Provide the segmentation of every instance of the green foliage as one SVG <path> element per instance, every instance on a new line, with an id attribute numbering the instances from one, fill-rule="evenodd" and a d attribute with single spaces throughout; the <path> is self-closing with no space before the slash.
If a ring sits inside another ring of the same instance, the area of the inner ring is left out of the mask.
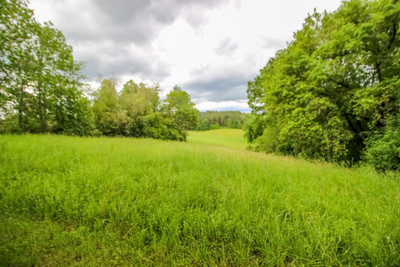
<path id="1" fill-rule="evenodd" d="M 242 124 L 240 120 L 236 120 L 229 118 L 228 118 L 226 122 L 226 126 L 227 128 L 236 129 L 240 129 L 242 128 Z"/>
<path id="2" fill-rule="evenodd" d="M 196 129 L 199 120 L 198 115 L 199 111 L 194 107 L 195 105 L 191 100 L 190 95 L 186 92 L 182 90 L 179 86 L 175 85 L 173 89 L 167 96 L 162 107 L 162 111 L 177 125 L 181 127 L 186 130 L 191 130 Z"/>
<path id="3" fill-rule="evenodd" d="M 93 110 L 95 115 L 95 120 L 96 128 L 105 135 L 112 135 L 117 133 L 118 126 L 117 109 L 117 94 L 115 86 L 115 81 L 104 79 L 101 84 L 101 85 L 96 94 L 93 106 Z"/>
<path id="4" fill-rule="evenodd" d="M 55 116 L 55 122 L 52 127 L 51 131 L 55 133 L 60 133 L 70 135 L 77 135 L 79 136 L 92 135 L 95 128 L 94 123 L 95 121 L 94 114 L 91 103 L 85 96 L 83 96 L 81 90 L 74 89 L 69 92 L 68 96 L 65 97 L 63 102 L 57 101 L 54 118 Z"/>
<path id="5" fill-rule="evenodd" d="M 220 127 L 236 129 L 242 129 L 243 125 L 249 118 L 249 114 L 243 113 L 239 111 L 207 111 L 205 112 L 199 112 L 199 118 L 200 124 L 204 120 L 204 124 L 200 126 L 196 129 L 202 131 L 211 129 L 212 125 L 217 126 L 217 123 Z M 209 125 L 207 126 L 207 120 Z"/>
<path id="6" fill-rule="evenodd" d="M 368 148 L 369 159 L 377 153 L 377 146 L 383 152 L 385 143 L 396 137 L 395 130 L 388 129 L 391 118 L 398 117 L 399 86 L 400 60 L 400 37 L 398 33 L 400 17 L 400 2 L 388 0 L 371 1 L 352 0 L 344 2 L 336 12 L 322 14 L 314 13 L 306 19 L 302 29 L 294 34 L 294 40 L 284 49 L 278 52 L 261 71 L 254 81 L 250 82 L 247 91 L 250 105 L 256 118 L 246 126 L 248 140 L 257 142 L 265 151 L 288 155 L 298 155 L 308 158 L 337 161 L 355 162 L 363 158 Z M 393 169 L 396 161 L 383 156 L 386 163 L 380 163 Z M 368 160 L 380 168 L 375 160 Z"/>
<path id="7" fill-rule="evenodd" d="M 400 170 L 400 119 L 397 119 L 397 121 L 391 121 L 389 125 L 384 129 L 384 133 L 374 135 L 367 141 L 366 161 L 381 170 Z"/>
<path id="8" fill-rule="evenodd" d="M 212 124 L 210 127 L 211 130 L 219 129 L 222 127 L 218 124 L 220 123 L 214 123 L 216 124 Z"/>
<path id="9" fill-rule="evenodd" d="M 95 93 L 95 98 L 93 106 L 96 127 L 103 135 L 112 136 L 146 137 L 167 140 L 173 140 L 186 141 L 186 133 L 184 128 L 189 124 L 183 120 L 184 111 L 178 113 L 177 117 L 170 115 L 170 113 L 159 111 L 160 106 L 158 85 L 151 87 L 142 83 L 138 84 L 131 80 L 124 84 L 123 89 L 118 94 L 115 87 L 115 81 L 106 79 L 102 81 L 100 88 Z"/>
<path id="10" fill-rule="evenodd" d="M 266 116 L 252 114 L 252 115 L 248 121 L 244 124 L 245 136 L 248 142 L 252 143 L 253 142 L 259 137 L 262 135 L 264 130 L 266 126 Z"/>
<path id="11" fill-rule="evenodd" d="M 193 133 L 203 136 L 203 145 L 199 137 L 186 143 L 127 138 L 98 138 L 30 135 L 18 136 L 0 136 L 0 265 L 23 266 L 112 266 L 117 265 L 150 266 L 286 266 L 397 266 L 400 261 L 400 215 L 399 180 L 397 176 L 380 175 L 370 169 L 350 169 L 245 151 L 243 138 L 239 140 L 242 149 L 233 149 L 234 136 L 241 137 L 241 131 L 233 129 Z M 217 140 L 232 140 L 226 147 Z"/>
<path id="12" fill-rule="evenodd" d="M 92 129 L 92 116 L 88 108 L 89 104 L 83 95 L 82 86 L 79 81 L 81 77 L 79 72 L 82 67 L 81 63 L 74 61 L 72 54 L 72 48 L 66 42 L 65 38 L 61 32 L 53 27 L 51 23 L 40 24 L 34 19 L 32 10 L 28 9 L 26 2 L 19 0 L 13 1 L 5 0 L 0 2 L 0 121 L 0 132 L 60 132 L 81 135 L 88 134 Z"/>
<path id="13" fill-rule="evenodd" d="M 277 129 L 270 126 L 267 126 L 263 131 L 262 135 L 258 137 L 255 139 L 254 144 L 255 144 L 254 149 L 255 151 L 269 153 L 274 153 L 277 149 L 278 144 L 279 146 L 278 139 L 278 131 Z"/>
<path id="14" fill-rule="evenodd" d="M 202 119 L 198 125 L 197 129 L 195 130 L 202 131 L 206 131 L 211 129 L 210 121 L 207 119 Z"/>
<path id="15" fill-rule="evenodd" d="M 179 127 L 172 121 L 159 112 L 156 112 L 152 114 L 145 117 L 146 122 L 145 123 L 146 126 L 142 135 L 144 137 L 148 137 L 157 139 L 168 140 L 186 141 L 187 133 L 183 129 Z"/>

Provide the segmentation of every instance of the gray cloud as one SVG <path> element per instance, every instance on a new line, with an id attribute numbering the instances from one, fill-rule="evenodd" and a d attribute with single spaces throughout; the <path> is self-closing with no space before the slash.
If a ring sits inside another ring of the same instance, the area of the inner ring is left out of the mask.
<path id="1" fill-rule="evenodd" d="M 118 43 L 125 42 L 133 42 L 137 45 L 145 45 L 153 40 L 160 30 L 165 26 L 172 24 L 177 18 L 183 17 L 193 26 L 199 27 L 207 21 L 203 15 L 205 10 L 214 8 L 225 3 L 229 2 L 229 0 L 138 0 L 131 1 L 127 0 L 98 0 L 80 1 L 77 8 L 72 5 L 67 5 L 65 0 L 59 2 L 57 1 L 41 0 L 47 4 L 53 4 L 57 8 L 59 25 L 70 40 L 79 42 L 83 40 L 97 40 L 111 39 Z"/>
<path id="2" fill-rule="evenodd" d="M 249 77 L 245 77 L 239 74 L 235 73 L 231 73 L 219 77 L 215 77 L 209 80 L 197 80 L 182 85 L 184 89 L 188 91 L 194 100 L 199 100 L 216 101 L 214 102 L 223 101 L 227 101 L 247 98 L 246 90 L 247 86 L 247 82 L 251 79 Z"/>
<path id="3" fill-rule="evenodd" d="M 237 43 L 233 43 L 231 38 L 229 37 L 225 37 L 214 50 L 217 55 L 223 55 L 230 56 L 236 51 L 239 46 Z"/>
<path id="4" fill-rule="evenodd" d="M 86 59 L 86 66 L 84 70 L 85 75 L 89 78 L 97 77 L 100 74 L 107 76 L 105 77 L 112 76 L 118 78 L 118 76 L 135 74 L 136 76 L 145 77 L 151 77 L 153 81 L 158 81 L 166 77 L 170 74 L 169 71 L 168 64 L 157 60 L 153 56 L 141 51 L 136 52 L 120 46 L 118 49 L 109 48 L 114 44 L 109 44 L 107 45 L 100 45 L 94 48 L 88 47 L 83 47 L 80 51 Z"/>
<path id="5" fill-rule="evenodd" d="M 86 62 L 85 73 L 89 79 L 94 79 L 100 73 L 107 77 L 111 75 L 119 76 L 130 75 L 139 75 L 148 79 L 157 81 L 168 76 L 167 65 L 160 59 L 154 57 L 155 53 L 149 48 L 149 44 L 155 39 L 161 30 L 179 18 L 186 19 L 188 23 L 194 27 L 199 27 L 207 21 L 204 15 L 205 11 L 219 6 L 232 0 L 113 0 L 89 0 L 85 1 L 63 0 L 56 1 L 50 0 L 31 0 L 31 6 L 50 9 L 52 13 L 51 17 L 41 16 L 53 20 L 55 26 L 61 30 L 67 38 L 68 42 L 75 47 L 75 53 L 76 59 Z M 133 45 L 138 49 L 126 49 L 128 45 Z"/>

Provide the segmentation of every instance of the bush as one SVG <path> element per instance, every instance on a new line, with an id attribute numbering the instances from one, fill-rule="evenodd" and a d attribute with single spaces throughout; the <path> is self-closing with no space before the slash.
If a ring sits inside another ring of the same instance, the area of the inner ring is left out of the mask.
<path id="1" fill-rule="evenodd" d="M 216 129 L 220 129 L 221 128 L 219 123 L 214 123 L 216 124 L 212 124 L 210 128 L 212 130 Z"/>
<path id="2" fill-rule="evenodd" d="M 374 136 L 369 140 L 367 144 L 367 148 L 365 157 L 367 162 L 372 165 L 379 170 L 400 170 L 400 124 L 398 119 L 397 123 L 392 123 L 392 125 L 386 127 L 386 131 L 382 134 L 378 134 Z"/>
<path id="3" fill-rule="evenodd" d="M 277 151 L 278 141 L 278 137 L 277 139 L 278 133 L 278 129 L 270 127 L 267 127 L 264 131 L 262 135 L 257 138 L 254 142 L 255 145 L 254 150 L 256 151 L 268 153 L 273 153 Z"/>

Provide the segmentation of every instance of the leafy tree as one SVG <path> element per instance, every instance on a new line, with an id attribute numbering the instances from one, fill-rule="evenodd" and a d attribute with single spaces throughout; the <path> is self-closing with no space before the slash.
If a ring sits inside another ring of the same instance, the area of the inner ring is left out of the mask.
<path id="1" fill-rule="evenodd" d="M 187 92 L 182 90 L 179 86 L 175 85 L 173 89 L 167 96 L 164 102 L 163 111 L 171 118 L 172 118 L 175 123 L 184 129 L 188 130 L 195 129 L 198 123 L 198 115 L 199 111 L 194 107 L 195 105 L 191 100 L 190 96 Z"/>
<path id="2" fill-rule="evenodd" d="M 125 83 L 121 92 L 117 93 L 114 81 L 105 78 L 102 82 L 100 87 L 95 94 L 95 98 L 93 107 L 97 129 L 104 135 L 115 136 L 146 137 L 167 140 L 173 140 L 186 141 L 186 133 L 181 125 L 177 124 L 173 119 L 160 111 L 159 90 L 159 85 L 149 86 L 142 83 L 137 84 L 131 80 Z"/>
<path id="3" fill-rule="evenodd" d="M 46 23 L 43 25 L 37 25 L 37 34 L 38 38 L 35 40 L 34 55 L 35 63 L 34 73 L 35 82 L 33 89 L 37 99 L 37 109 L 40 127 L 38 131 L 43 132 L 48 131 L 49 123 L 57 123 L 57 118 L 63 118 L 63 116 L 54 116 L 64 110 L 64 106 L 69 103 L 67 99 L 71 100 L 78 89 L 80 85 L 79 81 L 80 77 L 79 72 L 82 68 L 82 64 L 74 61 L 72 54 L 72 48 L 66 44 L 65 38 L 61 32 L 53 28 L 51 23 Z"/>
<path id="4" fill-rule="evenodd" d="M 118 133 L 117 105 L 117 94 L 115 86 L 115 81 L 107 79 L 104 79 L 101 84 L 100 88 L 98 90 L 95 94 L 95 98 L 93 108 L 95 119 L 95 123 L 96 127 L 102 134 L 107 135 L 117 135 Z"/>
<path id="5" fill-rule="evenodd" d="M 28 126 L 28 118 L 23 114 L 30 114 L 30 110 L 29 106 L 32 106 L 32 95 L 29 91 L 32 84 L 31 82 L 32 70 L 34 66 L 31 54 L 31 49 L 33 41 L 32 33 L 34 32 L 35 25 L 32 19 L 33 12 L 27 8 L 26 2 L 22 1 L 0 1 L 0 58 L 1 62 L 0 67 L 0 88 L 1 110 L 3 114 L 3 120 L 9 121 L 16 120 L 17 124 L 14 124 L 13 130 L 25 131 Z M 18 113 L 15 117 L 15 111 Z"/>
<path id="6" fill-rule="evenodd" d="M 95 130 L 95 119 L 92 106 L 90 101 L 83 95 L 81 91 L 73 88 L 69 88 L 68 93 L 58 99 L 60 100 L 56 102 L 54 118 L 56 123 L 52 127 L 52 132 L 65 134 L 72 135 L 77 135 L 81 136 L 88 135 L 93 135 L 93 131 Z"/>
<path id="7" fill-rule="evenodd" d="M 85 115 L 80 108 L 87 108 L 87 101 L 82 100 L 83 96 L 81 89 L 82 85 L 79 81 L 81 77 L 79 72 L 82 67 L 81 63 L 74 61 L 72 54 L 72 47 L 68 46 L 62 33 L 53 27 L 51 23 L 40 24 L 34 19 L 32 10 L 28 8 L 26 2 L 21 0 L 11 1 L 5 0 L 0 2 L 0 39 L 0 102 L 3 121 L 18 121 L 9 125 L 11 131 L 34 132 L 63 132 L 68 126 L 68 133 L 81 134 L 87 133 L 85 129 L 90 129 L 86 125 L 91 123 L 89 117 Z M 73 124 L 67 120 L 75 120 Z"/>
<path id="8" fill-rule="evenodd" d="M 294 34 L 294 40 L 284 49 L 278 52 L 261 71 L 254 81 L 250 82 L 248 88 L 249 105 L 258 119 L 253 120 L 251 127 L 247 127 L 248 139 L 257 143 L 261 150 L 282 154 L 299 155 L 309 158 L 321 158 L 332 161 L 344 161 L 353 162 L 362 159 L 367 152 L 370 159 L 376 154 L 376 144 L 382 142 L 386 143 L 397 135 L 391 123 L 399 115 L 398 96 L 400 65 L 400 55 L 399 51 L 400 39 L 398 33 L 400 17 L 400 2 L 389 0 L 369 1 L 352 0 L 344 2 L 338 10 L 332 13 L 319 14 L 315 12 L 306 19 L 302 29 Z"/>
<path id="9" fill-rule="evenodd" d="M 145 116 L 150 116 L 154 114 L 159 104 L 159 99 L 158 92 L 159 94 L 158 84 L 154 87 L 149 87 L 142 83 L 138 84 L 135 83 L 131 80 L 126 83 L 118 97 L 118 115 L 120 127 L 120 134 L 137 137 L 148 136 L 145 129 L 148 125 L 148 118 Z"/>

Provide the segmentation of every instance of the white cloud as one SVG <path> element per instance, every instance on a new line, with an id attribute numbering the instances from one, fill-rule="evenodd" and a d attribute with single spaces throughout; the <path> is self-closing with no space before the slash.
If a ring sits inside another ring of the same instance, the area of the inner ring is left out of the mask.
<path id="1" fill-rule="evenodd" d="M 118 0 L 113 1 L 103 0 L 31 0 L 31 7 L 35 9 L 36 17 L 41 21 L 51 20 L 66 36 L 68 40 L 74 47 L 74 54 L 77 59 L 87 62 L 86 73 L 90 81 L 96 81 L 99 75 L 117 78 L 121 88 L 123 82 L 132 79 L 138 82 L 159 82 L 163 97 L 177 83 L 191 94 L 199 109 L 216 109 L 227 108 L 248 109 L 245 99 L 246 95 L 247 81 L 252 80 L 275 52 L 285 47 L 287 42 L 292 39 L 293 32 L 299 29 L 308 13 L 312 13 L 316 6 L 318 11 L 337 9 L 341 0 L 283 0 L 279 1 L 259 0 L 191 0 L 187 1 L 175 0 L 136 0 L 132 1 Z"/>

